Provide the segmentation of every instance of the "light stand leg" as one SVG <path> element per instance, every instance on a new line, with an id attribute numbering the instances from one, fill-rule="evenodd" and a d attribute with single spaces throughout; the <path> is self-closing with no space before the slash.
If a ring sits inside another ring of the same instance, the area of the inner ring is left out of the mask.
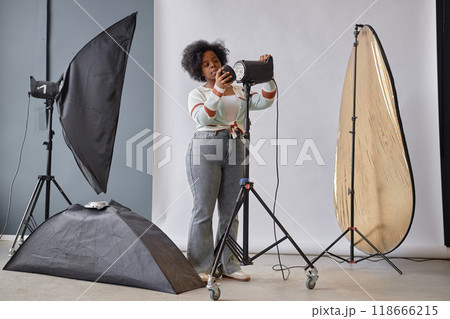
<path id="1" fill-rule="evenodd" d="M 269 215 L 285 235 L 286 236 L 285 238 L 289 239 L 289 240 L 295 248 L 307 263 L 309 268 L 314 268 L 313 264 L 310 261 L 300 248 L 292 238 L 287 231 L 272 212 L 259 195 L 254 189 L 252 186 L 251 190 L 252 192 L 264 208 Z"/>
<path id="2" fill-rule="evenodd" d="M 321 253 L 310 262 L 313 264 L 319 259 L 333 247 L 338 241 L 348 233 L 349 229 L 348 229 L 344 232 L 332 243 Z M 308 267 L 305 269 L 308 269 L 309 265 Z"/>
<path id="3" fill-rule="evenodd" d="M 244 202 L 245 193 L 245 189 L 243 185 L 241 185 L 240 191 L 237 198 L 235 206 L 234 211 L 230 219 L 223 235 L 218 245 L 218 249 L 215 258 L 212 269 L 207 282 L 207 288 L 210 292 L 211 298 L 216 301 L 220 295 L 220 290 L 216 282 L 215 275 L 220 263 L 220 260 L 231 230 L 233 222 L 237 215 L 241 207 Z M 235 253 L 235 249 L 231 249 L 232 252 Z M 238 243 L 233 243 L 236 245 Z"/>
<path id="4" fill-rule="evenodd" d="M 23 242 L 25 233 L 29 226 L 30 217 L 31 217 L 37 201 L 40 193 L 44 184 L 44 180 L 43 176 L 39 176 L 38 180 L 35 187 L 31 197 L 27 206 L 25 212 L 18 229 L 15 238 L 11 247 L 9 251 L 9 256 L 12 256 L 14 254 L 16 245 L 18 240 L 19 240 L 19 246 Z M 20 241 L 19 237 L 20 235 Z"/>
<path id="5" fill-rule="evenodd" d="M 395 269 L 399 274 L 402 274 L 402 271 L 391 262 L 389 258 L 388 258 L 376 247 L 356 228 L 355 231 L 371 246 L 377 253 L 379 255 L 387 262 L 391 265 L 391 267 Z M 355 263 L 358 262 L 357 260 Z"/>
<path id="6" fill-rule="evenodd" d="M 60 193 L 69 205 L 72 205 L 71 201 L 69 199 L 63 190 L 57 182 L 55 178 L 52 175 L 52 180 L 54 184 L 57 188 Z"/>

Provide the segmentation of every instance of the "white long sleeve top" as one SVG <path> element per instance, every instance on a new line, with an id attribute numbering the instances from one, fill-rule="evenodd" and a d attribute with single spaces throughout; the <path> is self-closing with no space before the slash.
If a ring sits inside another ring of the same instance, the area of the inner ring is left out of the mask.
<path id="1" fill-rule="evenodd" d="M 213 89 L 207 88 L 203 86 L 197 87 L 190 92 L 188 98 L 188 106 L 190 115 L 197 124 L 197 131 L 216 131 L 226 129 L 230 129 L 230 131 L 237 129 L 243 132 L 246 113 L 246 105 L 245 94 L 242 87 L 237 85 L 232 85 L 234 93 L 240 102 L 240 106 L 235 121 L 230 122 L 226 120 L 226 114 L 223 103 L 221 99 L 224 93 L 225 89 L 221 89 L 216 84 Z M 273 81 L 264 83 L 261 93 L 251 92 L 250 106 L 250 110 L 262 110 L 268 108 L 273 104 L 276 94 L 276 87 Z"/>

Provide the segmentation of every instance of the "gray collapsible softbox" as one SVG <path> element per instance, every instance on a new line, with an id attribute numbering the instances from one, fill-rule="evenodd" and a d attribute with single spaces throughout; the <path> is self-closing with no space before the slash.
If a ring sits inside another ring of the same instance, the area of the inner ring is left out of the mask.
<path id="1" fill-rule="evenodd" d="M 202 287 L 204 284 L 194 269 L 176 245 L 153 223 L 112 200 L 108 206 L 100 210 L 85 207 L 78 204 L 73 205 L 64 211 L 51 217 L 36 229 L 25 241 L 5 266 L 4 270 L 18 271 L 45 274 L 69 278 L 131 286 L 176 294 Z"/>

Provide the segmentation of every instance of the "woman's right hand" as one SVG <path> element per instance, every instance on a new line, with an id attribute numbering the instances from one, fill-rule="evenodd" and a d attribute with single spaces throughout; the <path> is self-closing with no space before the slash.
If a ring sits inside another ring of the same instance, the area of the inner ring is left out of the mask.
<path id="1" fill-rule="evenodd" d="M 219 88 L 224 89 L 233 83 L 233 81 L 229 81 L 232 79 L 232 74 L 231 76 L 230 72 L 225 72 L 223 75 L 222 72 L 224 69 L 224 67 L 221 67 L 216 73 L 215 80 L 216 81 L 215 83 Z"/>

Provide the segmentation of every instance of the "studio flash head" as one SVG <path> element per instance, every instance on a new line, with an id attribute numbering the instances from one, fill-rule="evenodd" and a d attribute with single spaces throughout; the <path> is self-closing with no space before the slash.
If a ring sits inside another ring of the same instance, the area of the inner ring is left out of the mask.
<path id="1" fill-rule="evenodd" d="M 57 82 L 43 81 L 36 81 L 34 77 L 30 76 L 30 95 L 36 98 L 47 99 L 53 99 L 55 98 L 59 91 L 59 83 Z"/>
<path id="2" fill-rule="evenodd" d="M 273 76 L 273 58 L 269 57 L 265 62 L 259 61 L 251 61 L 241 60 L 235 63 L 233 68 L 236 74 L 237 82 L 242 83 L 249 83 L 253 85 L 270 81 Z"/>

